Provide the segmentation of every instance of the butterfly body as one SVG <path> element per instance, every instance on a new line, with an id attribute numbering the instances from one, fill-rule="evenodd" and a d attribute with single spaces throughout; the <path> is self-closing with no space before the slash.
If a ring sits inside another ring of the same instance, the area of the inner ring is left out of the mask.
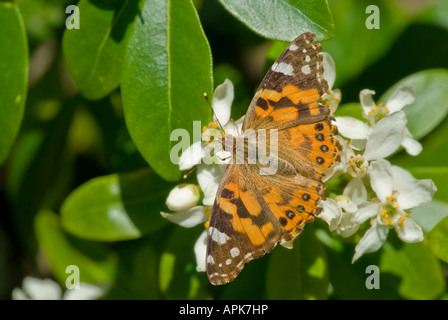
<path id="1" fill-rule="evenodd" d="M 247 111 L 242 128 L 242 134 L 232 140 L 232 160 L 225 170 L 219 186 L 213 208 L 208 231 L 206 262 L 208 279 L 215 285 L 227 283 L 235 279 L 246 263 L 271 251 L 278 243 L 285 244 L 294 240 L 302 231 L 306 223 L 312 222 L 319 213 L 318 202 L 326 197 L 322 180 L 326 169 L 331 167 L 338 159 L 341 147 L 335 136 L 338 130 L 332 123 L 332 118 L 329 107 L 322 101 L 322 96 L 329 88 L 324 78 L 320 43 L 314 41 L 315 36 L 310 33 L 305 33 L 294 40 L 272 66 L 261 83 Z M 266 148 L 265 152 L 259 153 L 261 145 Z"/>

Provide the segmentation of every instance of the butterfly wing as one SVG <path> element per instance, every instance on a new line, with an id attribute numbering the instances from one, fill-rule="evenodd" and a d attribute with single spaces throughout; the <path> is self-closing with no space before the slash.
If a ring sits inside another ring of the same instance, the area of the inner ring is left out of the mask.
<path id="1" fill-rule="evenodd" d="M 279 223 L 265 205 L 259 192 L 255 187 L 252 173 L 248 171 L 248 167 L 244 165 L 230 164 L 225 171 L 218 190 L 212 213 L 208 230 L 206 262 L 207 275 L 211 283 L 215 285 L 227 283 L 234 280 L 248 261 L 260 257 L 274 248 L 277 243 L 281 229 Z"/>

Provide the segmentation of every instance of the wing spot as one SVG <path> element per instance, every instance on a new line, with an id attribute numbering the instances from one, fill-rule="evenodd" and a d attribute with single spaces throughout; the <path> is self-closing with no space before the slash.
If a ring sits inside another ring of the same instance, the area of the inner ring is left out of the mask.
<path id="1" fill-rule="evenodd" d="M 302 73 L 307 74 L 307 75 L 311 73 L 311 69 L 309 65 L 303 65 L 301 69 Z"/>
<path id="2" fill-rule="evenodd" d="M 280 217 L 279 219 L 279 223 L 283 226 L 285 226 L 288 222 L 284 217 Z"/>
<path id="3" fill-rule="evenodd" d="M 240 250 L 236 247 L 235 247 L 231 249 L 230 252 L 230 253 L 232 257 L 233 258 L 240 255 Z"/>
<path id="4" fill-rule="evenodd" d="M 285 212 L 287 217 L 292 220 L 295 216 L 295 213 L 293 211 L 289 210 L 288 210 Z"/>

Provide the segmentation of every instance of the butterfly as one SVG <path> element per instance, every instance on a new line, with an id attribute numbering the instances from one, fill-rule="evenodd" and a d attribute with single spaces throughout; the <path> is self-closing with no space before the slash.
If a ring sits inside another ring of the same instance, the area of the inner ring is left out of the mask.
<path id="1" fill-rule="evenodd" d="M 321 47 L 312 33 L 304 33 L 295 39 L 280 56 L 268 71 L 257 90 L 245 116 L 239 139 L 244 139 L 245 132 L 276 129 L 277 137 L 274 142 L 277 152 L 277 169 L 275 173 L 265 175 L 259 174 L 263 164 L 233 161 L 226 167 L 220 182 L 210 218 L 207 237 L 206 268 L 208 279 L 214 285 L 224 284 L 234 280 L 248 261 L 258 258 L 271 251 L 278 243 L 285 244 L 294 240 L 302 231 L 306 223 L 312 222 L 321 210 L 318 206 L 318 202 L 325 198 L 325 189 L 322 180 L 327 169 L 340 159 L 341 145 L 336 138 L 337 128 L 332 122 L 333 118 L 329 107 L 321 97 L 330 90 L 323 76 L 323 59 Z"/>

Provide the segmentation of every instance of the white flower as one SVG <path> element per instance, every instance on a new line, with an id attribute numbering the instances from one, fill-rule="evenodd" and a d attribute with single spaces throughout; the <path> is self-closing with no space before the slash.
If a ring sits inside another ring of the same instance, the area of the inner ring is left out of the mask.
<path id="1" fill-rule="evenodd" d="M 360 102 L 363 109 L 363 116 L 367 119 L 368 123 L 359 120 L 351 117 L 336 117 L 339 133 L 345 137 L 351 139 L 351 145 L 353 149 L 358 150 L 367 149 L 367 139 L 371 134 L 375 134 L 380 138 L 391 138 L 383 141 L 376 139 L 376 146 L 371 145 L 369 149 L 389 155 L 402 145 L 409 154 L 416 155 L 420 153 L 422 149 L 421 144 L 413 138 L 406 126 L 407 120 L 404 111 L 402 111 L 403 107 L 413 102 L 415 98 L 413 88 L 405 85 L 398 88 L 396 92 L 390 97 L 384 106 L 381 104 L 376 105 L 372 97 L 375 92 L 366 88 L 360 92 Z M 383 158 L 386 156 L 376 157 L 377 158 Z"/>
<path id="2" fill-rule="evenodd" d="M 356 261 L 360 257 L 365 253 L 377 251 L 382 245 L 386 239 L 389 231 L 392 227 L 396 230 L 398 237 L 403 241 L 409 243 L 423 241 L 423 233 L 421 227 L 409 217 L 411 209 L 416 207 L 423 203 L 431 201 L 433 196 L 437 189 L 432 181 L 428 179 L 424 180 L 417 180 L 408 171 L 396 166 L 392 166 L 387 160 L 377 160 L 370 165 L 369 172 L 372 188 L 375 192 L 377 197 L 368 208 L 362 218 L 365 219 L 371 218 L 371 226 L 364 235 L 355 248 L 355 253 L 352 262 Z"/>
<path id="3" fill-rule="evenodd" d="M 327 102 L 329 106 L 331 111 L 334 112 L 337 108 L 341 100 L 341 91 L 338 89 L 333 89 L 334 84 L 336 79 L 336 72 L 335 63 L 333 59 L 330 54 L 326 52 L 319 53 L 323 56 L 323 66 L 324 72 L 323 76 L 327 83 L 329 88 L 329 92 L 323 94 L 322 99 Z"/>
<path id="4" fill-rule="evenodd" d="M 369 204 L 367 201 L 367 191 L 361 179 L 359 178 L 354 178 L 348 183 L 343 192 L 343 195 L 338 195 L 333 199 L 329 199 L 320 202 L 320 205 L 323 209 L 318 217 L 322 219 L 328 223 L 330 231 L 337 231 L 337 233 L 344 237 L 348 237 L 354 234 L 362 223 L 367 219 L 365 211 L 368 210 Z"/>
<path id="5" fill-rule="evenodd" d="M 92 300 L 97 299 L 106 293 L 105 287 L 98 286 L 87 283 L 80 282 L 79 289 L 74 288 L 66 291 L 63 294 L 61 287 L 54 281 L 50 279 L 40 279 L 26 276 L 23 281 L 22 288 L 15 287 L 12 292 L 12 299 L 15 300 L 85 300 Z"/>
<path id="6" fill-rule="evenodd" d="M 209 128 L 202 135 L 203 139 L 209 136 L 214 132 L 219 134 L 219 126 L 222 126 L 226 133 L 236 136 L 241 132 L 243 117 L 236 122 L 234 122 L 230 117 L 232 104 L 234 96 L 234 88 L 232 82 L 227 79 L 215 89 L 212 105 L 214 115 L 213 118 L 214 119 L 213 123 L 209 124 Z M 180 170 L 188 170 L 201 163 L 202 160 L 210 157 L 210 149 L 221 150 L 221 143 L 217 141 L 210 143 L 201 141 L 197 141 L 190 146 L 180 157 L 179 162 L 179 166 Z M 221 154 L 218 160 L 226 157 L 226 154 Z M 206 162 L 210 165 L 210 160 Z"/>

